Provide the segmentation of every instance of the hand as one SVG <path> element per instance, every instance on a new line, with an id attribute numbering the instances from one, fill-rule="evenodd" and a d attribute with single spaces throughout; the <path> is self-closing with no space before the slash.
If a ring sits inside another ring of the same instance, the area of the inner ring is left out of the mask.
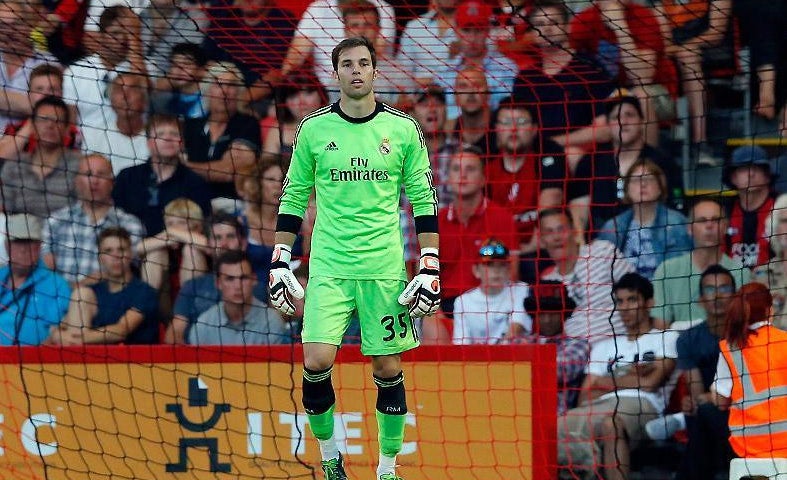
<path id="1" fill-rule="evenodd" d="M 650 374 L 655 370 L 655 366 L 653 362 L 638 362 L 633 365 L 635 371 L 638 376 L 642 377 L 646 376 Z"/>
<path id="2" fill-rule="evenodd" d="M 269 293 L 270 305 L 283 314 L 289 316 L 294 315 L 296 308 L 293 299 L 302 299 L 304 296 L 304 290 L 288 266 L 291 256 L 290 246 L 282 244 L 276 244 L 274 249 L 269 277 Z"/>
<path id="3" fill-rule="evenodd" d="M 412 317 L 422 317 L 435 314 L 438 310 L 440 306 L 440 297 L 439 262 L 437 249 L 433 248 L 422 248 L 419 264 L 419 272 L 409 283 L 397 300 L 402 305 L 409 305 L 409 312 Z"/>

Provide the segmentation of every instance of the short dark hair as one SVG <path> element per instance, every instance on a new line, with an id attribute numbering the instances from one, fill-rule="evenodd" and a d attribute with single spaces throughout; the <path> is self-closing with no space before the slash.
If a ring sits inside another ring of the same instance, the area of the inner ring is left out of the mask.
<path id="1" fill-rule="evenodd" d="M 63 99 L 55 96 L 49 95 L 39 100 L 34 106 L 32 112 L 32 116 L 35 117 L 40 109 L 45 106 L 51 106 L 61 110 L 64 114 L 66 122 L 70 122 L 70 111 L 67 105 Z"/>
<path id="2" fill-rule="evenodd" d="M 369 40 L 363 37 L 352 37 L 341 41 L 332 51 L 331 56 L 334 71 L 338 71 L 338 63 L 340 54 L 345 50 L 358 47 L 365 47 L 369 50 L 373 68 L 377 68 L 377 63 L 376 52 L 373 43 Z"/>
<path id="3" fill-rule="evenodd" d="M 177 116 L 169 114 L 163 113 L 155 113 L 149 117 L 147 122 L 145 131 L 147 137 L 151 137 L 154 129 L 157 125 L 164 124 L 174 125 L 177 126 L 182 136 L 182 122 Z"/>
<path id="4" fill-rule="evenodd" d="M 498 106 L 494 112 L 493 119 L 493 124 L 496 126 L 498 116 L 501 110 L 521 110 L 525 111 L 530 115 L 532 123 L 535 125 L 539 124 L 538 114 L 537 110 L 533 104 L 524 102 L 513 96 L 507 96 L 498 103 Z"/>
<path id="5" fill-rule="evenodd" d="M 244 262 L 248 262 L 251 266 L 251 262 L 246 253 L 241 251 L 233 250 L 229 250 L 224 252 L 216 259 L 215 264 L 215 272 L 217 276 L 220 275 L 221 269 L 223 265 L 235 265 Z"/>
<path id="6" fill-rule="evenodd" d="M 631 290 L 637 292 L 646 300 L 652 299 L 654 295 L 654 287 L 650 280 L 638 273 L 634 272 L 630 272 L 623 275 L 613 286 L 613 292 L 623 289 Z"/>
<path id="7" fill-rule="evenodd" d="M 529 24 L 533 13 L 538 10 L 555 9 L 559 11 L 565 23 L 569 20 L 570 13 L 563 0 L 535 0 L 532 5 L 527 11 L 526 19 Z"/>
<path id="8" fill-rule="evenodd" d="M 242 225 L 236 216 L 229 213 L 219 212 L 208 217 L 205 222 L 205 231 L 209 237 L 212 237 L 212 227 L 216 225 L 227 225 L 232 227 L 236 232 L 239 238 L 245 238 L 244 230 Z"/>
<path id="9" fill-rule="evenodd" d="M 122 227 L 118 226 L 110 226 L 100 231 L 97 237 L 96 244 L 99 248 L 105 239 L 112 237 L 118 238 L 125 241 L 130 245 L 131 243 L 131 237 L 129 231 Z"/>
<path id="10" fill-rule="evenodd" d="M 724 275 L 728 277 L 731 281 L 733 288 L 737 290 L 737 287 L 735 279 L 731 272 L 726 268 L 721 265 L 717 264 L 713 264 L 706 268 L 702 273 L 699 280 L 699 285 L 701 286 L 705 278 L 711 275 Z"/>
<path id="11" fill-rule="evenodd" d="M 538 212 L 538 222 L 540 223 L 542 220 L 551 216 L 564 216 L 573 226 L 573 217 L 569 210 L 561 207 L 549 207 L 551 208 L 546 208 Z"/>
<path id="12" fill-rule="evenodd" d="M 129 14 L 133 14 L 133 12 L 128 6 L 120 5 L 113 5 L 105 8 L 101 14 L 98 23 L 99 31 L 103 33 L 107 31 L 108 28 L 125 15 Z"/>
<path id="13" fill-rule="evenodd" d="M 692 224 L 695 220 L 695 210 L 697 206 L 703 203 L 712 203 L 719 207 L 720 215 L 720 219 L 727 219 L 727 213 L 725 209 L 722 204 L 718 201 L 712 198 L 704 198 L 700 197 L 692 203 L 688 211 L 688 219 Z"/>
<path id="14" fill-rule="evenodd" d="M 176 55 L 181 55 L 189 58 L 200 67 L 204 67 L 208 61 L 207 55 L 202 47 L 197 44 L 189 42 L 182 42 L 173 46 L 169 56 L 170 60 Z"/>
<path id="15" fill-rule="evenodd" d="M 30 81 L 35 78 L 43 76 L 56 76 L 62 84 L 63 78 L 63 72 L 62 68 L 54 64 L 49 63 L 45 63 L 34 67 L 30 74 Z"/>

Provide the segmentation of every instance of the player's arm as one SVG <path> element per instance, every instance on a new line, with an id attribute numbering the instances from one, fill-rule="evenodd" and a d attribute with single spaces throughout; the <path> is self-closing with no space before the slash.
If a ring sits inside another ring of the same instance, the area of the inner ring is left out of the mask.
<path id="1" fill-rule="evenodd" d="M 291 163 L 286 175 L 280 203 L 274 240 L 275 242 L 269 277 L 269 291 L 270 305 L 286 316 L 295 313 L 293 298 L 303 298 L 305 292 L 289 268 L 292 246 L 301 227 L 308 203 L 315 181 L 315 162 L 309 146 L 308 137 L 308 129 L 302 123 L 298 128 L 293 144 L 294 149 Z"/>
<path id="2" fill-rule="evenodd" d="M 410 305 L 410 316 L 422 317 L 435 314 L 440 307 L 439 256 L 439 241 L 437 215 L 437 194 L 433 185 L 432 176 L 426 145 L 419 126 L 414 120 L 409 150 L 406 154 L 403 168 L 405 189 L 408 198 L 412 204 L 416 231 L 421 251 L 418 272 L 405 289 L 398 300 L 401 305 Z"/>

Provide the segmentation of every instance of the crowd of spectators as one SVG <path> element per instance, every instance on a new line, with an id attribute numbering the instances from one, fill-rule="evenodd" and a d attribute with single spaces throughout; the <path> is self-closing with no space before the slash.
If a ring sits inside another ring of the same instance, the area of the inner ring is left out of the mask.
<path id="1" fill-rule="evenodd" d="M 412 115 L 421 126 L 439 195 L 443 298 L 441 312 L 420 324 L 424 343 L 469 344 L 556 343 L 558 352 L 560 461 L 566 475 L 628 478 L 630 451 L 647 438 L 669 437 L 675 429 L 688 428 L 690 453 L 709 462 L 681 466 L 681 478 L 702 478 L 730 453 L 717 440 L 727 421 L 710 397 L 729 301 L 737 289 L 754 280 L 771 289 L 775 326 L 786 326 L 787 200 L 773 189 L 779 173 L 768 151 L 750 144 L 729 154 L 720 179 L 730 189 L 712 198 L 691 198 L 684 187 L 685 171 L 721 163 L 707 128 L 712 61 L 747 44 L 751 58 L 753 114 L 778 123 L 774 136 L 786 134 L 787 2 L 595 0 L 591 2 L 438 0 L 406 18 L 386 0 L 316 0 L 300 13 L 266 0 L 52 2 L 0 0 L 0 188 L 4 239 L 0 254 L 0 345 L 76 345 L 90 343 L 286 344 L 298 340 L 298 318 L 284 319 L 266 305 L 266 286 L 280 195 L 299 122 L 312 111 L 337 97 L 329 51 L 343 37 L 364 36 L 377 46 L 377 98 Z M 676 105 L 683 98 L 688 103 L 689 158 L 678 158 L 671 147 Z M 293 251 L 299 281 L 307 282 L 310 232 L 316 218 L 310 208 Z M 663 416 L 678 378 L 687 385 L 677 413 Z M 402 231 L 410 260 L 415 236 L 402 199 Z"/>

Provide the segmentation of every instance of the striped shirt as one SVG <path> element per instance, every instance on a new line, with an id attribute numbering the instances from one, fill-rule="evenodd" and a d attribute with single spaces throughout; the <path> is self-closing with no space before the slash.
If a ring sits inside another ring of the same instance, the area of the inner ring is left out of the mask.
<path id="1" fill-rule="evenodd" d="M 634 267 L 612 243 L 600 239 L 588 245 L 580 246 L 574 270 L 562 276 L 556 267 L 552 267 L 540 276 L 544 280 L 560 281 L 565 284 L 571 297 L 577 305 L 572 315 L 565 323 L 564 332 L 567 337 L 586 338 L 592 344 L 625 331 L 615 307 L 612 295 L 612 286 L 623 274 L 636 271 Z"/>

